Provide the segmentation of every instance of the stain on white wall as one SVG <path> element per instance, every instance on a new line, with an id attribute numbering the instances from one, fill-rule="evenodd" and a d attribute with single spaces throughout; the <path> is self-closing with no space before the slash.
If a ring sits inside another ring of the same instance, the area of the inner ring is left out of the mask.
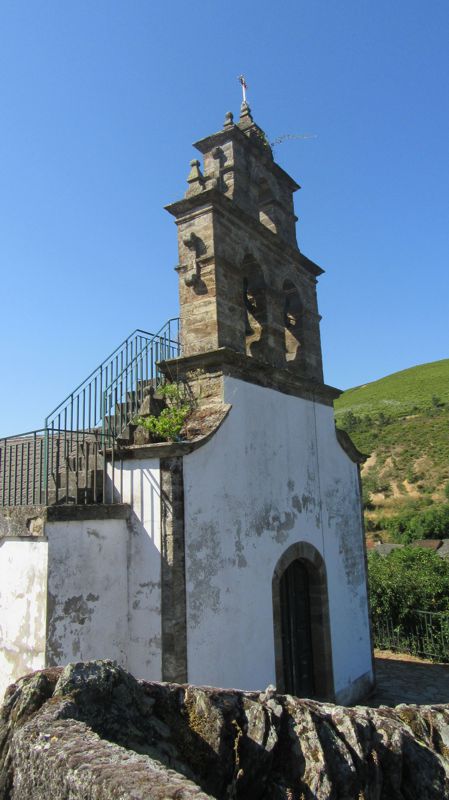
<path id="1" fill-rule="evenodd" d="M 128 605 L 127 550 L 129 533 L 125 520 L 103 520 L 47 522 L 45 528 L 49 546 L 48 571 L 48 640 L 47 665 L 65 664 L 72 661 L 106 658 L 113 659 L 126 668 L 127 663 Z"/>
<path id="2" fill-rule="evenodd" d="M 47 591 L 47 542 L 42 538 L 34 540 L 16 538 L 3 540 L 0 545 L 0 703 L 8 685 L 18 677 L 45 666 L 46 601 Z"/>

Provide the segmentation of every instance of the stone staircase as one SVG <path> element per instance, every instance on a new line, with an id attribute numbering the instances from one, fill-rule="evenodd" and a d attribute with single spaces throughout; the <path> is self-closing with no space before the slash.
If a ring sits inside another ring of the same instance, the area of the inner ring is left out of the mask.
<path id="1" fill-rule="evenodd" d="M 123 445 L 129 444 L 132 438 L 133 419 L 141 415 L 153 414 L 157 417 L 165 406 L 165 401 L 161 398 L 157 396 L 157 384 L 154 379 L 146 381 L 139 381 L 135 390 L 127 392 L 123 401 L 111 404 L 114 414 L 110 414 L 104 417 L 103 426 L 104 432 L 115 437 L 118 443 Z"/>
<path id="2" fill-rule="evenodd" d="M 133 419 L 139 415 L 152 414 L 158 415 L 164 406 L 164 400 L 156 395 L 158 387 L 164 383 L 165 377 L 158 366 L 161 361 L 176 357 L 180 353 L 178 320 L 171 320 L 155 335 L 139 330 L 134 332 L 47 417 L 44 428 L 15 436 L 0 439 L 0 506 L 104 503 L 113 502 L 106 491 L 108 481 L 107 462 L 113 462 L 122 448 L 131 443 L 133 435 Z"/>
<path id="3" fill-rule="evenodd" d="M 71 450 L 66 446 L 66 452 L 56 458 L 53 468 L 48 476 L 48 492 L 47 505 L 60 504 L 81 504 L 102 503 L 104 496 L 104 471 L 106 466 L 105 453 L 105 448 L 100 446 L 94 433 L 91 439 L 88 434 L 79 442 L 74 441 Z"/>
<path id="4" fill-rule="evenodd" d="M 105 501 L 106 471 L 107 460 L 113 460 L 122 449 L 132 443 L 134 427 L 132 421 L 136 416 L 151 414 L 158 416 L 166 404 L 163 398 L 158 397 L 153 382 L 147 381 L 128 394 L 123 402 L 114 404 L 114 414 L 104 418 L 102 428 L 77 431 L 60 431 L 51 436 L 44 429 L 38 436 L 30 435 L 12 438 L 5 448 L 0 441 L 0 475 L 9 476 L 8 490 L 3 494 L 0 481 L 0 505 L 69 504 L 84 504 L 101 503 Z M 47 477 L 46 485 L 42 480 L 44 473 Z M 25 473 L 27 480 L 22 480 Z"/>

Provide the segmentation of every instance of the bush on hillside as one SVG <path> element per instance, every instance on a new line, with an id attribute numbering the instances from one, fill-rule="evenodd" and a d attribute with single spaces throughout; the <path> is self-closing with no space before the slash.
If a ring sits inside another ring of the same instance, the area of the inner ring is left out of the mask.
<path id="1" fill-rule="evenodd" d="M 349 433 L 356 428 L 360 421 L 358 417 L 350 410 L 341 415 L 338 422 L 338 427 L 344 430 Z"/>
<path id="2" fill-rule="evenodd" d="M 449 503 L 445 503 L 430 507 L 420 511 L 414 511 L 406 510 L 394 516 L 379 518 L 379 528 L 386 530 L 389 534 L 393 542 L 407 544 L 420 539 L 438 539 L 449 538 Z"/>
<path id="3" fill-rule="evenodd" d="M 365 508 L 369 509 L 373 507 L 372 498 L 373 494 L 381 493 L 385 495 L 389 495 L 391 491 L 391 484 L 387 479 L 380 476 L 378 470 L 371 468 L 363 475 L 362 482 L 363 503 Z"/>
<path id="4" fill-rule="evenodd" d="M 373 510 L 374 506 L 372 499 L 372 493 L 370 489 L 366 486 L 364 482 L 362 482 L 362 498 L 363 508 L 367 510 Z"/>
<path id="5" fill-rule="evenodd" d="M 406 547 L 394 550 L 387 556 L 381 556 L 375 552 L 368 553 L 368 573 L 371 609 L 374 623 L 385 617 L 391 618 L 394 625 L 409 621 L 413 610 L 430 611 L 449 611 L 449 562 L 431 551 L 417 547 Z"/>

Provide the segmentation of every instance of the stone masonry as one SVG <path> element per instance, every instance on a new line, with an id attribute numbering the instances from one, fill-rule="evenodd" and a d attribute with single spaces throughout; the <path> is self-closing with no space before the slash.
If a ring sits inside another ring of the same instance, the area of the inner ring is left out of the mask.
<path id="1" fill-rule="evenodd" d="M 259 693 L 139 681 L 110 662 L 92 662 L 34 673 L 10 687 L 0 718 L 0 800 L 201 800 L 354 800 L 364 798 L 372 800 L 442 800 L 449 796 L 449 706 L 359 707 L 348 709 L 276 693 L 271 687 Z"/>
<path id="2" fill-rule="evenodd" d="M 196 161 L 189 177 L 189 188 L 184 199 L 166 207 L 175 217 L 178 226 L 181 329 L 184 356 L 225 348 L 254 357 L 265 363 L 293 371 L 298 375 L 322 382 L 322 364 L 316 291 L 316 279 L 323 271 L 299 251 L 296 240 L 292 193 L 300 187 L 273 160 L 272 152 L 261 129 L 253 122 L 249 109 L 245 105 L 238 124 L 233 124 L 232 115 L 227 115 L 223 130 L 196 143 L 196 147 L 204 156 L 204 176 Z"/>

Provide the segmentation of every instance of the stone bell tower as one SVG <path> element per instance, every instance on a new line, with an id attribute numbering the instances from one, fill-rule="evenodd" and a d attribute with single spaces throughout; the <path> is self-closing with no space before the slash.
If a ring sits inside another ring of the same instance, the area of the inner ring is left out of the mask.
<path id="1" fill-rule="evenodd" d="M 190 682 L 252 689 L 275 682 L 281 691 L 350 703 L 362 697 L 372 684 L 373 678 L 359 472 L 360 453 L 335 428 L 332 404 L 339 391 L 324 384 L 316 290 L 317 278 L 324 271 L 300 252 L 296 239 L 293 193 L 300 187 L 274 160 L 270 145 L 244 101 L 238 124 L 228 112 L 222 130 L 195 143 L 205 162 L 192 161 L 185 198 L 166 207 L 178 225 L 180 306 L 182 357 L 165 364 L 171 377 L 187 377 L 198 399 L 201 446 L 183 457 L 182 571 L 185 576 L 185 608 L 177 630 L 185 624 L 184 673 Z"/>
<path id="2" fill-rule="evenodd" d="M 197 160 L 192 161 L 185 198 L 167 207 L 175 217 L 178 224 L 181 331 L 184 356 L 227 348 L 304 378 L 322 382 L 322 364 L 315 280 L 323 271 L 300 252 L 296 240 L 293 194 L 300 187 L 273 159 L 272 151 L 264 133 L 253 121 L 249 107 L 244 103 L 238 124 L 234 124 L 232 114 L 228 113 L 222 130 L 197 142 L 194 146 L 204 155 L 204 175 Z"/>

